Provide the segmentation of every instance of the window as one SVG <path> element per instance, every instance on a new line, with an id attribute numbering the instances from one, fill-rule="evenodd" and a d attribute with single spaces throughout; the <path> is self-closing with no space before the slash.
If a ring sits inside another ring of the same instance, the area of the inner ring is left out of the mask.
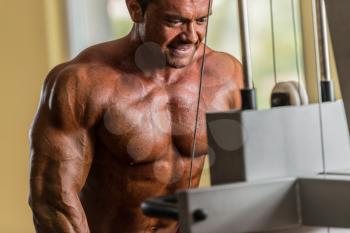
<path id="1" fill-rule="evenodd" d="M 111 27 L 109 18 L 107 12 L 107 0 L 76 0 L 72 1 L 70 0 L 66 0 L 68 22 L 69 36 L 70 56 L 72 57 L 76 56 L 79 52 L 90 45 L 98 43 L 112 39 Z"/>
<path id="2" fill-rule="evenodd" d="M 125 35 L 130 31 L 132 26 L 132 22 L 130 18 L 129 13 L 124 0 L 108 0 L 108 4 L 107 6 L 108 10 L 108 14 L 112 27 L 112 34 L 114 38 L 119 38 Z"/>

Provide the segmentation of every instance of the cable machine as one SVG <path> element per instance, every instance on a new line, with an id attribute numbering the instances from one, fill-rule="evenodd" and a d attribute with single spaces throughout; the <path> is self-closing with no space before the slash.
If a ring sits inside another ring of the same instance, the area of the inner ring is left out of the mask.
<path id="1" fill-rule="evenodd" d="M 147 200 L 142 205 L 143 213 L 152 217 L 174 219 L 180 221 L 181 233 L 206 233 L 219 232 L 223 233 L 264 232 L 300 232 L 303 226 L 320 228 L 304 228 L 302 232 L 323 233 L 338 233 L 337 228 L 350 228 L 350 153 L 348 124 L 350 120 L 350 81 L 346 80 L 350 73 L 350 45 L 347 40 L 347 33 L 350 29 L 350 0 L 312 0 L 315 47 L 319 96 L 319 104 L 308 104 L 306 95 L 301 84 L 300 71 L 298 71 L 298 82 L 277 83 L 276 57 L 274 56 L 274 69 L 275 87 L 271 96 L 271 110 L 257 111 L 255 89 L 252 76 L 250 46 L 249 47 L 248 0 L 238 0 L 238 5 L 242 43 L 242 61 L 244 68 L 244 87 L 241 92 L 243 104 L 242 111 L 207 113 L 208 143 L 212 149 L 209 153 L 209 160 L 216 160 L 211 167 L 211 188 L 191 189 L 178 192 L 174 195 Z M 335 56 L 345 103 L 345 109 L 342 101 L 335 100 L 330 68 L 327 14 L 335 52 Z M 273 55 L 275 55 L 274 18 L 273 0 L 270 0 L 271 14 Z M 295 33 L 295 8 L 296 0 L 290 0 L 293 13 L 294 31 Z M 240 144 L 234 148 L 227 146 L 233 143 Z M 240 127 L 231 126 L 238 123 Z"/>

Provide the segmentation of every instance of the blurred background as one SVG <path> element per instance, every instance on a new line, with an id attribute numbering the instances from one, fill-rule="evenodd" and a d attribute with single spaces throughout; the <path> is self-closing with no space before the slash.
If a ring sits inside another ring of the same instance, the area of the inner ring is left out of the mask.
<path id="1" fill-rule="evenodd" d="M 0 51 L 1 105 L 2 109 L 0 117 L 1 132 L 0 149 L 1 153 L 0 160 L 0 233 L 34 233 L 31 213 L 27 204 L 28 190 L 29 158 L 28 131 L 36 110 L 42 84 L 47 73 L 57 64 L 70 59 L 76 55 L 83 49 L 92 44 L 121 37 L 129 31 L 132 24 L 123 0 L 0 0 L 0 26 L 2 30 L 0 38 Z M 306 0 L 301 3 L 297 0 L 274 0 L 274 5 L 276 61 L 277 80 L 304 80 L 312 101 L 317 101 L 313 42 L 310 1 Z M 274 85 L 274 81 L 270 8 L 269 0 L 249 0 L 250 29 L 253 61 L 253 72 L 255 85 L 258 90 L 259 109 L 265 109 L 269 108 L 270 93 Z M 210 20 L 208 39 L 208 45 L 214 49 L 228 52 L 240 59 L 240 40 L 236 0 L 214 0 L 213 14 Z M 203 185 L 209 185 L 208 170 L 203 175 Z"/>

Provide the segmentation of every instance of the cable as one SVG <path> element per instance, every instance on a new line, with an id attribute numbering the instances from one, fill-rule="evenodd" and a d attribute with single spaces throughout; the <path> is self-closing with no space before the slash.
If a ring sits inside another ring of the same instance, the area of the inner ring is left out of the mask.
<path id="1" fill-rule="evenodd" d="M 273 65 L 273 70 L 274 74 L 275 86 L 278 82 L 277 77 L 277 70 L 276 53 L 276 48 L 275 31 L 274 17 L 273 0 L 270 0 L 270 19 L 271 29 L 272 47 Z"/>
<path id="2" fill-rule="evenodd" d="M 194 131 L 191 160 L 190 168 L 189 181 L 188 189 L 190 189 L 192 185 L 192 180 L 193 166 L 195 155 L 197 137 L 198 123 L 199 118 L 200 98 L 201 100 L 202 87 L 204 76 L 205 65 L 206 55 L 205 57 L 206 52 L 207 40 L 209 24 L 209 18 L 212 0 L 209 0 L 208 9 L 208 20 L 207 22 L 205 36 L 203 53 L 202 57 L 201 72 L 199 84 L 198 97 L 197 102 L 196 117 Z"/>
<path id="3" fill-rule="evenodd" d="M 320 130 L 322 156 L 323 162 L 322 164 L 323 168 L 323 173 L 325 174 L 327 169 L 326 168 L 325 156 L 324 137 L 323 123 L 322 106 L 322 97 L 321 82 L 320 61 L 319 53 L 318 32 L 317 8 L 316 1 L 316 0 L 312 0 L 312 7 L 313 13 L 312 11 L 313 19 L 313 28 L 314 34 L 315 54 L 316 72 L 318 93 L 319 109 Z"/>
<path id="4" fill-rule="evenodd" d="M 299 48 L 298 38 L 297 34 L 296 15 L 296 9 L 295 11 L 296 5 L 296 0 L 291 0 L 292 10 L 293 31 L 294 35 L 294 40 L 295 58 L 296 58 L 295 60 L 298 79 L 298 88 L 300 98 L 301 96 L 301 74 L 300 67 L 299 52 L 298 48 Z"/>

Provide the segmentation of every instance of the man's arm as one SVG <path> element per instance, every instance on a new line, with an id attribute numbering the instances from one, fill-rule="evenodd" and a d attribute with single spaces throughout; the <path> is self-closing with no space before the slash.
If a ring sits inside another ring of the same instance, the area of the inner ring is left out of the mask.
<path id="1" fill-rule="evenodd" d="M 73 75 L 72 72 L 63 72 L 64 74 L 58 75 L 57 72 L 53 72 L 46 81 L 42 94 L 42 98 L 40 106 L 32 127 L 30 135 L 31 143 L 31 159 L 30 190 L 29 203 L 32 209 L 35 228 L 38 233 L 86 233 L 90 232 L 84 211 L 80 202 L 78 195 L 86 180 L 93 156 L 94 138 L 92 134 L 92 127 L 84 121 L 85 117 L 86 101 L 84 90 L 84 81 L 77 75 Z"/>

